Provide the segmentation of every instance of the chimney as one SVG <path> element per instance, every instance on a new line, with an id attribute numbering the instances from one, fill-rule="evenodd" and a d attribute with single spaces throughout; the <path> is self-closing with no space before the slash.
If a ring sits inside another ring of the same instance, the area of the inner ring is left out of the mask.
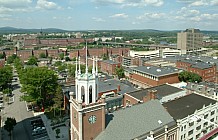
<path id="1" fill-rule="evenodd" d="M 148 90 L 149 96 L 150 101 L 151 100 L 156 99 L 157 90 Z"/>
<path id="2" fill-rule="evenodd" d="M 120 89 L 120 85 L 118 85 L 117 88 L 117 92 L 122 91 Z"/>

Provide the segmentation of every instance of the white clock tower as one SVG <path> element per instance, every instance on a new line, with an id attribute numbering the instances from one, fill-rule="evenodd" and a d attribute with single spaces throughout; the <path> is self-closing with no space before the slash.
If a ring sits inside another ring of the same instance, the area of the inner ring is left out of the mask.
<path id="1" fill-rule="evenodd" d="M 87 43 L 86 46 L 86 66 L 85 73 L 81 73 L 80 62 L 80 57 L 76 61 L 75 82 L 75 96 L 74 98 L 74 93 L 70 93 L 70 118 L 71 122 L 70 124 L 71 128 L 70 133 L 71 140 L 89 140 L 93 139 L 100 133 L 105 129 L 105 105 L 106 105 L 104 96 L 101 100 L 98 96 L 98 68 L 97 57 L 96 60 L 93 56 L 93 63 L 92 72 L 90 73 L 88 72 L 87 51 Z"/>

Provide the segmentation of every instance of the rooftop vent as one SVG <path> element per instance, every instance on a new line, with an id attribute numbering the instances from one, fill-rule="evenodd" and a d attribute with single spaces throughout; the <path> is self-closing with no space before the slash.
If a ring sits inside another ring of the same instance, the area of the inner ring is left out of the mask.
<path id="1" fill-rule="evenodd" d="M 158 122 L 161 126 L 162 122 L 161 119 L 160 121 L 159 119 Z"/>
<path id="2" fill-rule="evenodd" d="M 160 72 L 161 72 L 161 69 L 158 69 L 155 71 Z"/>
<path id="3" fill-rule="evenodd" d="M 150 67 L 147 67 L 147 69 L 150 69 Z"/>

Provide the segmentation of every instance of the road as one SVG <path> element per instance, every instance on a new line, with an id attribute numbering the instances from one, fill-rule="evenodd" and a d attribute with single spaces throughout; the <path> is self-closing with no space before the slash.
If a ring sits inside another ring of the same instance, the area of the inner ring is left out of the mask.
<path id="1" fill-rule="evenodd" d="M 28 112 L 26 108 L 26 105 L 24 101 L 20 101 L 20 96 L 24 95 L 20 92 L 20 83 L 18 79 L 16 82 L 12 82 L 13 89 L 14 99 L 14 103 L 13 103 L 9 105 L 5 103 L 5 107 L 3 111 L 3 121 L 5 121 L 7 117 L 13 117 L 16 119 L 17 123 L 18 124 L 14 127 L 13 136 L 13 140 L 32 140 L 31 132 L 31 128 L 29 118 L 33 117 L 33 113 L 32 112 Z M 4 130 L 3 140 L 9 140 L 9 138 L 8 133 Z"/>

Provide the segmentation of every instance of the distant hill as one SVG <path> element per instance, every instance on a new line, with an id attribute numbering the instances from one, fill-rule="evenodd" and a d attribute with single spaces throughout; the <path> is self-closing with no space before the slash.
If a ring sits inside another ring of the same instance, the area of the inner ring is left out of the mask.
<path id="1" fill-rule="evenodd" d="M 169 31 L 150 29 L 131 29 L 129 30 L 91 30 L 89 31 L 104 32 L 120 32 L 118 31 L 125 32 L 138 32 L 155 33 L 162 33 L 167 32 L 174 33 L 181 32 L 181 30 L 167 30 Z M 41 31 L 41 29 L 25 29 L 21 28 L 7 27 L 0 27 L 0 34 L 18 33 L 40 33 Z M 47 33 L 64 32 L 71 32 L 68 30 L 66 30 L 54 28 L 45 28 L 47 29 L 42 29 L 42 32 Z M 201 32 L 205 34 L 218 34 L 218 31 L 210 31 L 202 30 Z M 79 31 L 82 32 L 87 32 L 88 30 L 87 31 L 83 30 Z"/>
<path id="2" fill-rule="evenodd" d="M 2 34 L 7 33 L 5 34 L 12 33 L 40 33 L 41 31 L 41 29 L 44 33 L 59 32 L 67 32 L 69 31 L 65 30 L 54 28 L 38 29 L 25 29 L 21 28 L 7 27 L 0 27 L 0 34 Z"/>

